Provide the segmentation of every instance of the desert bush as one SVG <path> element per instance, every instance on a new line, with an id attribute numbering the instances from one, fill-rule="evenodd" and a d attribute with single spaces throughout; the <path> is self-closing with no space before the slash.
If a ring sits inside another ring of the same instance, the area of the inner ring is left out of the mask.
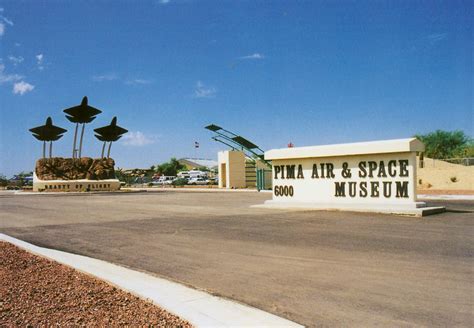
<path id="1" fill-rule="evenodd" d="M 173 186 L 183 186 L 187 184 L 187 180 L 183 178 L 179 178 L 175 180 L 172 183 Z"/>

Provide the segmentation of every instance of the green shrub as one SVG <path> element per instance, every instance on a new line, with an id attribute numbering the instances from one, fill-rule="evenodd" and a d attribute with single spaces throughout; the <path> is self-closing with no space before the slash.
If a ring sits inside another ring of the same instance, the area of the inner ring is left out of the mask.
<path id="1" fill-rule="evenodd" d="M 172 185 L 175 186 L 183 186 L 187 184 L 187 180 L 183 178 L 179 178 L 172 181 Z"/>

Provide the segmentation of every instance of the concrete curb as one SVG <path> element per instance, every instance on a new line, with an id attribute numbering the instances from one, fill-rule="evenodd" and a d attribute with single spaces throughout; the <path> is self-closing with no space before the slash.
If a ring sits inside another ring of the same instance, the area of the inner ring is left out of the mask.
<path id="1" fill-rule="evenodd" d="M 365 207 L 369 205 L 360 205 L 352 206 L 349 204 L 340 204 L 336 207 L 330 203 L 323 204 L 301 203 L 290 203 L 267 201 L 263 204 L 253 205 L 249 206 L 252 208 L 259 208 L 292 211 L 333 211 L 367 213 L 374 213 L 395 215 L 402 216 L 415 217 L 419 218 L 435 214 L 446 212 L 446 207 L 430 207 L 408 208 L 400 208 L 387 206 L 386 208 L 378 206 L 370 207 Z"/>
<path id="2" fill-rule="evenodd" d="M 259 192 L 255 189 L 227 189 L 221 188 L 223 189 L 215 188 L 160 188 L 162 187 L 150 188 L 145 187 L 141 188 L 123 188 L 120 190 L 128 190 L 133 191 L 138 190 L 150 192 L 163 192 L 167 191 L 174 192 L 228 192 L 233 193 L 231 192 L 244 193 L 254 193 Z"/>
<path id="3" fill-rule="evenodd" d="M 211 295 L 207 293 L 193 289 L 177 283 L 126 268 L 104 261 L 83 256 L 37 246 L 0 233 L 0 240 L 8 242 L 35 254 L 42 256 L 94 276 L 142 298 L 152 302 L 199 327 L 304 327 L 298 324 L 288 320 L 252 307 Z"/>
<path id="4" fill-rule="evenodd" d="M 474 195 L 438 195 L 422 194 L 418 194 L 417 197 L 418 199 L 437 200 L 474 200 Z"/>
<path id="5" fill-rule="evenodd" d="M 119 190 L 115 191 L 97 191 L 81 192 L 75 191 L 55 192 L 45 191 L 41 192 L 25 191 L 13 191 L 12 194 L 22 196 L 32 196 L 30 195 L 38 196 L 36 195 L 47 196 L 78 196 L 101 195 L 122 195 L 142 193 L 146 193 L 146 190 Z"/>

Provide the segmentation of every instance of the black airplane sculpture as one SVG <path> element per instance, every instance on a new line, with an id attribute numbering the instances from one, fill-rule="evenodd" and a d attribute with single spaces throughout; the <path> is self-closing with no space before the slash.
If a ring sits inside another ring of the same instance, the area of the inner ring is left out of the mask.
<path id="1" fill-rule="evenodd" d="M 73 123 L 76 123 L 74 138 L 73 151 L 72 157 L 75 158 L 77 149 L 76 150 L 76 145 L 78 128 L 79 124 L 82 124 L 82 128 L 79 147 L 78 152 L 79 159 L 81 156 L 85 124 L 92 122 L 102 111 L 98 109 L 88 105 L 88 97 L 83 97 L 81 104 L 64 110 L 66 114 L 66 118 Z"/>
<path id="2" fill-rule="evenodd" d="M 112 142 L 119 140 L 121 136 L 129 131 L 117 125 L 117 118 L 114 116 L 110 124 L 110 125 L 94 129 L 95 134 L 96 133 L 95 137 L 99 140 L 104 142 L 102 149 L 101 158 L 104 158 L 104 154 L 106 143 L 109 142 L 107 157 L 108 158 L 110 157 L 110 153 Z"/>
<path id="3" fill-rule="evenodd" d="M 45 158 L 46 148 L 46 142 L 50 142 L 49 155 L 50 159 L 52 156 L 52 142 L 60 139 L 67 130 L 57 126 L 53 125 L 51 117 L 48 117 L 46 121 L 45 125 L 40 126 L 33 128 L 29 130 L 37 140 L 43 141 L 43 158 Z"/>

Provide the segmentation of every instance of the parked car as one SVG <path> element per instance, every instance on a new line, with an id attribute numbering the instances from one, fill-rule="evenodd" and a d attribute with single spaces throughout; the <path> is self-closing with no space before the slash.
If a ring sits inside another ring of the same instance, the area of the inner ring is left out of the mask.
<path id="1" fill-rule="evenodd" d="M 177 177 L 173 176 L 160 176 L 158 180 L 154 180 L 152 183 L 152 184 L 157 185 L 167 185 L 172 183 L 172 181 Z"/>
<path id="2" fill-rule="evenodd" d="M 182 171 L 178 173 L 177 174 L 177 178 L 182 178 L 189 179 L 191 177 L 188 171 Z"/>
<path id="3" fill-rule="evenodd" d="M 198 177 L 200 178 L 190 178 L 188 182 L 189 185 L 206 185 L 210 182 L 206 179 L 202 178 Z"/>
<path id="4" fill-rule="evenodd" d="M 204 171 L 196 170 L 192 170 L 188 171 L 189 178 L 202 178 L 207 179 L 208 175 L 208 173 Z"/>

